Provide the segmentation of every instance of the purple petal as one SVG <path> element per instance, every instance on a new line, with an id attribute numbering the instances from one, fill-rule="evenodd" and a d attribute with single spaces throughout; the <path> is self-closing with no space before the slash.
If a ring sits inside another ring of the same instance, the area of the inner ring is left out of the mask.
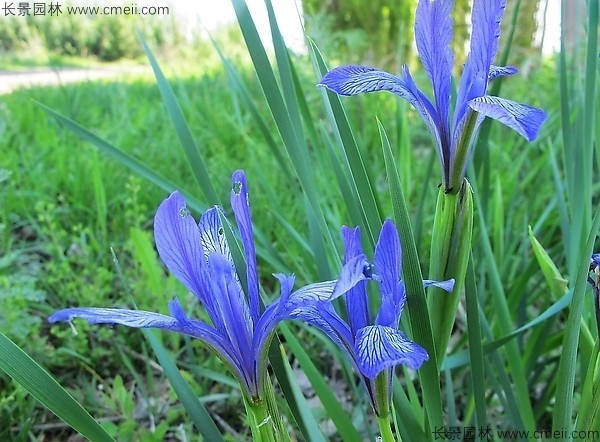
<path id="1" fill-rule="evenodd" d="M 354 354 L 354 338 L 347 324 L 339 317 L 330 304 L 326 304 L 321 306 L 308 306 L 297 308 L 289 314 L 288 319 L 300 319 L 317 328 L 325 334 L 337 345 L 345 352 L 349 360 L 358 368 Z"/>
<path id="2" fill-rule="evenodd" d="M 453 64 L 453 54 L 451 44 L 453 34 L 451 13 L 453 5 L 453 0 L 422 0 L 418 3 L 415 20 L 415 40 L 421 61 L 431 80 L 436 100 L 436 105 L 440 120 L 440 127 L 449 127 L 449 107 L 451 76 Z"/>
<path id="3" fill-rule="evenodd" d="M 364 376 L 371 379 L 375 378 L 380 372 L 386 368 L 401 364 L 406 365 L 413 369 L 418 369 L 425 361 L 429 359 L 427 352 L 422 347 L 406 338 L 399 330 L 389 327 L 376 325 L 374 326 L 368 326 L 360 330 L 356 338 L 356 355 L 358 364 Z"/>
<path id="4" fill-rule="evenodd" d="M 395 291 L 394 296 L 382 296 L 381 303 L 376 320 L 376 325 L 389 326 L 387 327 L 398 328 L 403 308 L 406 302 L 406 290 L 403 281 L 398 281 Z"/>
<path id="5" fill-rule="evenodd" d="M 537 136 L 540 127 L 546 118 L 546 113 L 538 108 L 497 97 L 491 96 L 484 96 L 473 99 L 469 103 L 470 107 L 481 114 L 497 120 L 516 131 L 529 141 L 533 141 Z"/>
<path id="6" fill-rule="evenodd" d="M 403 79 L 389 73 L 371 67 L 356 65 L 345 65 L 333 69 L 324 75 L 318 85 L 329 89 L 338 94 L 349 96 L 378 91 L 389 91 L 405 98 L 407 94 L 412 95 L 407 89 Z"/>
<path id="7" fill-rule="evenodd" d="M 354 287 L 347 292 L 346 297 L 346 309 L 348 320 L 352 333 L 355 334 L 360 329 L 370 324 L 371 322 L 371 317 L 367 291 L 367 281 L 361 281 Z"/>
<path id="8" fill-rule="evenodd" d="M 201 235 L 195 221 L 188 211 L 183 196 L 178 192 L 173 192 L 167 199 L 162 202 L 157 211 L 154 221 L 154 235 L 158 252 L 162 260 L 170 271 L 193 293 L 204 303 L 209 312 L 214 311 L 210 298 L 205 296 L 206 288 L 201 276 L 201 269 L 204 259 L 204 255 L 201 244 Z"/>
<path id="9" fill-rule="evenodd" d="M 470 50 L 465 66 L 459 87 L 454 122 L 454 127 L 461 126 L 461 120 L 466 116 L 469 100 L 485 95 L 487 88 L 488 80 L 491 70 L 491 63 L 498 49 L 498 42 L 500 34 L 500 24 L 506 5 L 506 0 L 474 0 L 472 12 L 472 28 Z"/>
<path id="10" fill-rule="evenodd" d="M 362 281 L 358 283 L 346 293 L 346 308 L 349 324 L 353 335 L 358 330 L 364 327 L 370 323 L 370 312 L 366 288 L 367 281 Z M 342 232 L 345 249 L 344 262 L 346 263 L 356 256 L 363 254 L 360 238 L 360 227 L 352 228 L 342 226 Z"/>
<path id="11" fill-rule="evenodd" d="M 259 285 L 258 281 L 257 262 L 253 234 L 248 193 L 248 187 L 245 174 L 243 170 L 237 170 L 232 176 L 232 189 L 230 197 L 231 203 L 240 233 L 246 259 L 247 273 L 248 295 L 252 317 L 257 321 L 260 313 Z"/>
<path id="12" fill-rule="evenodd" d="M 175 331 L 178 331 L 179 323 L 175 318 L 161 314 L 144 311 L 123 309 L 107 308 L 69 308 L 57 311 L 49 317 L 48 322 L 53 323 L 63 321 L 70 321 L 75 318 L 81 318 L 86 320 L 91 324 L 118 324 L 136 328 L 157 328 Z"/>
<path id="13" fill-rule="evenodd" d="M 223 331 L 236 349 L 246 362 L 248 362 L 252 338 L 253 323 L 243 291 L 229 260 L 219 252 L 213 252 L 209 257 L 209 277 L 210 292 L 216 307 L 218 317 L 211 317 L 217 328 Z"/>
<path id="14" fill-rule="evenodd" d="M 519 70 L 515 67 L 511 66 L 499 66 L 491 65 L 488 75 L 488 82 L 498 77 L 504 76 L 508 76 L 516 74 Z"/>
<path id="15" fill-rule="evenodd" d="M 449 280 L 438 282 L 439 281 L 429 280 L 423 280 L 423 287 L 435 286 L 450 293 L 453 289 L 454 288 L 455 280 L 453 279 L 449 279 Z"/>
<path id="16" fill-rule="evenodd" d="M 417 110 L 433 132 L 436 128 L 437 112 L 429 100 L 418 88 L 414 82 L 407 67 L 403 67 L 403 78 L 371 67 L 355 65 L 347 65 L 332 69 L 323 77 L 318 85 L 325 87 L 340 95 L 354 95 L 371 92 L 382 91 L 389 91 L 409 101 Z"/>
<path id="17" fill-rule="evenodd" d="M 230 347 L 214 329 L 203 322 L 190 320 L 180 321 L 177 317 L 173 317 L 151 312 L 136 310 L 109 308 L 69 308 L 57 311 L 48 318 L 49 323 L 64 321 L 71 321 L 76 318 L 86 319 L 89 324 L 100 324 L 123 325 L 134 328 L 154 328 L 181 333 L 202 340 L 220 354 L 233 366 L 238 365 L 231 356 Z M 169 306 L 172 312 L 181 318 L 185 317 L 177 300 L 172 300 Z"/>
<path id="18" fill-rule="evenodd" d="M 225 218 L 223 210 L 220 207 L 216 206 L 209 209 L 202 215 L 198 225 L 200 231 L 202 248 L 203 248 L 204 252 L 205 261 L 208 262 L 208 258 L 211 253 L 216 252 L 224 256 L 230 261 L 233 268 L 235 268 L 223 228 L 221 217 Z"/>
<path id="19" fill-rule="evenodd" d="M 345 254 L 344 255 L 344 263 L 347 263 L 348 261 L 356 256 L 363 254 L 363 251 L 360 240 L 360 227 L 351 228 L 344 225 L 341 230 L 343 238 Z"/>
<path id="20" fill-rule="evenodd" d="M 381 296 L 394 297 L 398 283 L 400 279 L 402 254 L 399 236 L 394 223 L 388 219 L 383 224 L 375 251 L 374 262 L 375 260 L 375 271 L 381 278 Z"/>
<path id="21" fill-rule="evenodd" d="M 501 28 L 500 23 L 502 19 L 506 5 L 506 0 L 474 0 L 472 11 L 472 27 L 470 48 L 470 52 L 468 56 L 467 65 L 471 65 L 473 72 L 478 73 L 485 73 L 485 77 L 487 78 L 493 60 L 497 52 Z"/>
<path id="22" fill-rule="evenodd" d="M 327 302 L 331 299 L 333 293 L 337 283 L 337 280 L 332 280 L 311 284 L 303 287 L 291 293 L 284 305 L 284 310 L 289 311 L 301 306 Z"/>

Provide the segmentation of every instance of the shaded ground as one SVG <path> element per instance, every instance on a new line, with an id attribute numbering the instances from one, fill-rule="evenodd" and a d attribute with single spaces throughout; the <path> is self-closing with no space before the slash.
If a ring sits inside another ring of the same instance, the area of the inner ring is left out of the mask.
<path id="1" fill-rule="evenodd" d="M 151 68 L 142 66 L 126 66 L 122 67 L 98 68 L 61 68 L 55 69 L 47 68 L 31 69 L 17 72 L 0 70 L 0 95 L 8 94 L 18 88 L 25 88 L 35 86 L 54 85 L 116 77 L 131 74 L 151 73 Z"/>

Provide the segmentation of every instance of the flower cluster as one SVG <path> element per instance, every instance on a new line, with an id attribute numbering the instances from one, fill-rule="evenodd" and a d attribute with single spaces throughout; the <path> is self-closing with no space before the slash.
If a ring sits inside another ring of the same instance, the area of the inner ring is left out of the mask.
<path id="1" fill-rule="evenodd" d="M 160 205 L 154 220 L 154 236 L 159 255 L 167 267 L 205 307 L 212 324 L 189 318 L 176 297 L 169 304 L 170 316 L 152 312 L 124 309 L 91 307 L 62 309 L 49 318 L 49 322 L 70 321 L 74 318 L 82 318 L 93 324 L 119 324 L 137 328 L 157 328 L 185 334 L 201 340 L 219 355 L 229 368 L 250 398 L 262 398 L 266 366 L 266 348 L 279 321 L 302 318 L 318 326 L 346 348 L 357 367 L 366 378 L 373 378 L 383 368 L 402 363 L 417 369 L 427 357 L 425 350 L 408 340 L 397 328 L 405 298 L 404 287 L 400 280 L 400 245 L 395 226 L 388 220 L 384 225 L 375 256 L 375 269 L 379 267 L 381 276 L 372 273 L 373 268 L 361 250 L 357 231 L 345 228 L 346 258 L 338 279 L 311 284 L 294 291 L 294 276 L 275 274 L 280 283 L 280 297 L 261 313 L 258 274 L 246 178 L 243 171 L 236 171 L 232 177 L 231 205 L 238 226 L 246 263 L 247 294 L 243 290 L 224 230 L 231 229 L 219 207 L 211 208 L 202 215 L 198 224 L 187 210 L 185 200 L 179 192 L 175 192 Z M 366 279 L 378 279 L 382 286 L 382 309 L 375 325 L 369 327 L 365 285 Z M 339 329 L 337 321 L 341 321 L 331 306 L 331 300 L 349 292 L 348 305 L 352 314 L 352 328 Z"/>
<path id="2" fill-rule="evenodd" d="M 453 0 L 420 0 L 417 7 L 414 31 L 417 49 L 423 66 L 431 81 L 435 98 L 433 103 L 415 83 L 407 66 L 403 67 L 401 75 L 397 76 L 368 66 L 348 65 L 335 68 L 323 76 L 319 84 L 338 94 L 348 96 L 377 91 L 389 91 L 410 102 L 417 111 L 429 129 L 438 151 L 445 191 L 451 193 L 458 192 L 466 170 L 467 163 L 480 126 L 485 117 L 493 118 L 513 129 L 530 141 L 536 138 L 540 127 L 546 118 L 546 113 L 535 107 L 487 94 L 488 84 L 497 77 L 516 74 L 517 68 L 510 66 L 501 67 L 491 64 L 497 52 L 500 33 L 500 24 L 506 5 L 506 0 L 474 0 L 472 12 L 472 28 L 470 50 L 461 78 L 451 125 L 451 81 L 454 58 L 450 45 L 453 37 L 452 20 L 451 16 Z"/>

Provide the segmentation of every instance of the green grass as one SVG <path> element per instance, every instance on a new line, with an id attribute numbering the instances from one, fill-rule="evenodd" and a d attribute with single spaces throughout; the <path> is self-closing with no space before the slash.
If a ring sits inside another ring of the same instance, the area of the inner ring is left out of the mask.
<path id="1" fill-rule="evenodd" d="M 399 182 L 410 216 L 423 272 L 427 269 L 439 171 L 430 168 L 430 141 L 420 121 L 391 95 L 381 94 L 341 100 L 350 124 L 345 128 L 339 105 L 332 100 L 326 109 L 308 58 L 293 57 L 289 67 L 283 53 L 277 53 L 280 77 L 271 77 L 264 63 L 257 79 L 250 64 L 238 58 L 235 73 L 220 66 L 215 53 L 202 65 L 178 70 L 159 58 L 217 194 L 206 200 L 179 144 L 178 136 L 155 80 L 140 78 L 118 83 L 101 82 L 17 91 L 4 97 L 0 106 L 0 208 L 0 330 L 43 366 L 118 440 L 173 440 L 182 432 L 191 440 L 196 431 L 156 361 L 152 349 L 138 330 L 92 326 L 76 320 L 77 335 L 66 325 L 48 325 L 45 318 L 56 309 L 68 306 L 130 306 L 167 313 L 166 304 L 175 295 L 194 305 L 176 279 L 165 274 L 152 245 L 152 216 L 168 192 L 141 178 L 58 123 L 37 102 L 49 106 L 135 158 L 206 205 L 228 199 L 229 177 L 236 168 L 247 170 L 254 222 L 261 235 L 259 242 L 261 282 L 269 298 L 277 292 L 272 272 L 295 272 L 298 285 L 317 280 L 334 268 L 341 244 L 339 226 L 360 222 L 375 229 L 377 216 L 400 218 Z M 571 170 L 574 152 L 561 139 L 578 133 L 559 118 L 565 110 L 565 95 L 557 88 L 561 75 L 550 58 L 526 77 L 518 76 L 504 81 L 501 95 L 544 108 L 550 115 L 537 142 L 529 144 L 509 130 L 494 123 L 487 139 L 489 175 L 482 179 L 485 168 L 472 170 L 476 192 L 472 263 L 467 272 L 467 298 L 460 308 L 449 355 L 441 372 L 445 424 L 469 426 L 484 422 L 495 428 L 551 429 L 556 397 L 587 404 L 597 399 L 582 391 L 587 367 L 595 367 L 593 306 L 577 272 L 585 262 L 586 242 L 594 209 L 580 220 L 571 205 L 581 187 L 597 202 L 597 188 Z M 183 376 L 230 440 L 249 438 L 238 387 L 216 358 L 198 342 L 162 332 L 160 339 L 180 368 Z M 72 432 L 5 376 L 0 376 L 0 439 L 65 438 Z M 315 390 L 320 388 L 318 374 L 349 379 L 352 372 L 331 345 L 310 330 L 292 325 L 292 329 L 315 365 L 290 341 L 290 363 L 282 369 L 297 376 L 299 362 L 309 368 Z M 424 431 L 418 384 L 412 377 L 403 377 L 404 390 L 393 395 L 400 416 L 399 431 Z M 339 399 L 360 435 L 367 436 L 370 417 L 362 390 L 350 384 L 351 401 Z M 335 128 L 347 143 L 353 132 L 357 148 L 348 174 L 328 118 L 337 118 Z M 579 365 L 571 364 L 573 380 L 559 378 L 563 339 L 569 348 L 581 347 Z M 327 421 L 327 411 L 315 406 L 310 418 L 288 423 L 296 432 L 314 432 L 313 421 Z M 567 320 L 564 304 L 550 306 L 572 291 L 583 321 Z M 591 104 L 575 93 L 567 98 L 573 110 L 573 128 Z M 374 192 L 373 209 L 362 212 L 347 199 L 357 192 L 365 202 L 369 196 L 368 182 Z M 288 85 L 285 95 L 264 95 L 259 82 Z M 529 391 L 513 392 L 512 380 L 518 375 L 526 382 Z M 287 417 L 295 407 L 288 397 L 280 405 Z M 535 428 L 519 414 L 523 408 L 531 410 Z M 557 272 L 541 271 L 539 265 L 553 260 Z M 287 117 L 295 129 L 304 124 L 305 132 L 285 131 Z M 556 272 L 570 278 L 565 285 L 557 284 Z M 398 177 L 390 166 L 390 155 L 395 155 Z M 380 144 L 385 126 L 385 160 Z M 348 188 L 338 185 L 341 176 L 348 178 Z M 508 345 L 507 335 L 522 327 Z M 360 175 L 359 158 L 364 159 L 364 177 Z M 206 320 L 205 314 L 196 306 L 194 314 Z M 569 398 L 568 385 L 574 386 L 576 396 Z M 538 242 L 532 246 L 528 225 Z M 532 322 L 544 312 L 544 322 Z M 473 336 L 483 336 L 483 342 L 473 342 Z M 293 94 L 292 84 L 304 92 Z M 116 269 L 111 249 L 120 263 Z M 274 120 L 268 109 L 279 111 Z M 472 385 L 461 380 L 474 376 Z"/>

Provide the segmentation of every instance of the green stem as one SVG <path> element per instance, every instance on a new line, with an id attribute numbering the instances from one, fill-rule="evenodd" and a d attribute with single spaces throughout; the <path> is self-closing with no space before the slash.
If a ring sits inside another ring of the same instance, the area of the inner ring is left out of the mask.
<path id="1" fill-rule="evenodd" d="M 471 248 L 474 205 L 471 186 L 468 181 L 464 179 L 457 194 L 447 194 L 440 190 L 434 221 L 431 249 L 431 258 L 428 279 L 443 281 L 451 278 L 455 279 L 454 290 L 450 293 L 446 293 L 440 289 L 429 288 L 428 306 L 431 318 L 432 328 L 438 365 L 438 370 L 443 363 L 463 288 L 468 260 Z"/>
<path id="2" fill-rule="evenodd" d="M 375 391 L 375 409 L 380 430 L 382 442 L 395 442 L 396 440 L 392 431 L 390 407 L 390 400 L 391 396 L 390 387 L 390 378 L 391 372 L 388 370 L 384 370 L 374 379 Z"/>
<path id="3" fill-rule="evenodd" d="M 381 440 L 384 442 L 396 442 L 396 440 L 400 441 L 400 438 L 396 439 L 392 431 L 390 416 L 390 413 L 385 417 L 377 417 L 377 419 L 381 435 Z"/>
<path id="4" fill-rule="evenodd" d="M 264 397 L 260 398 L 248 398 L 243 394 L 245 406 L 254 442 L 285 442 L 290 441 L 289 435 L 284 426 L 275 401 L 275 397 L 272 385 L 267 378 L 265 385 Z"/>

